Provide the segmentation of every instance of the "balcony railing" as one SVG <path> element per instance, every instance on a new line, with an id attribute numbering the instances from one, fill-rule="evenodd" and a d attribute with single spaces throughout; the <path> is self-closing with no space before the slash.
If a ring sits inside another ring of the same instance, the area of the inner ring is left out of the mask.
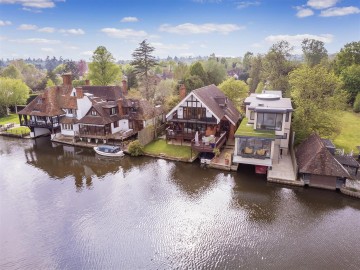
<path id="1" fill-rule="evenodd" d="M 42 128 L 46 128 L 51 129 L 59 126 L 59 124 L 58 123 L 54 123 L 42 121 L 37 121 L 30 120 L 26 121 L 21 121 L 20 125 L 22 126 L 35 127 Z"/>
<path id="2" fill-rule="evenodd" d="M 215 117 L 187 117 L 179 118 L 178 115 L 173 115 L 173 118 L 171 120 L 187 122 L 198 122 L 213 123 L 217 123 L 217 121 Z"/>
<path id="3" fill-rule="evenodd" d="M 207 138 L 209 137 L 202 136 L 204 137 L 200 137 L 198 142 L 195 142 L 195 141 L 194 137 L 191 142 L 191 145 L 192 149 L 193 149 L 200 152 L 213 152 L 214 147 L 215 148 L 219 148 L 220 149 L 226 142 L 226 132 L 224 132 L 218 137 L 212 137 L 214 138 L 213 141 L 208 141 Z"/>

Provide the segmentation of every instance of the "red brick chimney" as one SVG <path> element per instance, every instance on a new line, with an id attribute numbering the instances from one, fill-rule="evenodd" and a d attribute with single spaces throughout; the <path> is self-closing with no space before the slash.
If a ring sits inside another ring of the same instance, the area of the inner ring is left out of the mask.
<path id="1" fill-rule="evenodd" d="M 119 115 L 122 116 L 124 115 L 122 103 L 123 101 L 123 99 L 121 98 L 117 100 L 118 109 L 119 111 Z"/>
<path id="2" fill-rule="evenodd" d="M 127 86 L 127 81 L 126 80 L 122 80 L 122 91 L 123 95 L 127 95 L 127 89 L 128 91 Z"/>
<path id="3" fill-rule="evenodd" d="M 83 91 L 82 87 L 77 87 L 75 88 L 76 90 L 76 95 L 77 99 L 80 99 L 84 97 L 83 92 Z"/>
<path id="4" fill-rule="evenodd" d="M 85 81 L 85 85 L 88 86 L 90 85 L 90 80 L 86 79 Z"/>
<path id="5" fill-rule="evenodd" d="M 72 84 L 72 74 L 70 73 L 66 73 L 62 75 L 63 81 L 63 85 L 66 86 L 71 86 Z"/>
<path id="6" fill-rule="evenodd" d="M 183 100 L 186 96 L 186 89 L 184 84 L 181 84 L 179 88 L 179 96 L 180 100 Z"/>

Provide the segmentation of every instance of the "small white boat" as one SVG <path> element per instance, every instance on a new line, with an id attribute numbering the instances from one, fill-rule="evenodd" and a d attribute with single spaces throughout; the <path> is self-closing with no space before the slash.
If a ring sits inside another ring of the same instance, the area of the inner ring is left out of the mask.
<path id="1" fill-rule="evenodd" d="M 97 154 L 110 157 L 120 157 L 125 155 L 119 146 L 107 145 L 100 145 L 93 148 Z"/>

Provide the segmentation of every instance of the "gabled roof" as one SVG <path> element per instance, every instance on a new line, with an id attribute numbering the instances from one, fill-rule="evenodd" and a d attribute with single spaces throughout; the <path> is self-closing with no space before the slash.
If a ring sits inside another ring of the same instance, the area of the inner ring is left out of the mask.
<path id="1" fill-rule="evenodd" d="M 116 102 L 111 101 L 109 102 L 99 102 L 99 103 L 93 100 L 93 104 L 92 106 L 84 117 L 79 120 L 78 119 L 78 123 L 84 124 L 95 125 L 104 125 L 112 123 L 121 119 L 121 117 L 119 114 L 111 115 L 109 114 L 108 110 L 103 107 L 113 107 L 117 106 Z M 91 115 L 91 113 L 90 113 L 93 109 L 97 111 L 98 115 Z"/>
<path id="2" fill-rule="evenodd" d="M 234 105 L 231 100 L 229 100 L 221 90 L 212 84 L 198 89 L 194 90 L 190 93 L 175 107 L 167 114 L 167 117 L 171 115 L 182 103 L 192 95 L 194 95 L 199 101 L 203 103 L 204 106 L 210 110 L 215 117 L 220 121 L 225 116 L 234 126 L 240 120 L 241 116 L 239 112 Z M 219 105 L 223 102 L 224 106 Z"/>
<path id="3" fill-rule="evenodd" d="M 96 97 L 98 97 L 106 100 L 107 101 L 115 101 L 122 97 L 123 97 L 122 92 L 122 88 L 119 86 L 92 86 L 84 85 L 86 86 L 81 86 L 83 90 L 84 93 L 88 93 L 92 94 Z"/>
<path id="4" fill-rule="evenodd" d="M 348 172 L 335 158 L 329 151 L 324 144 L 320 137 L 316 134 L 312 134 L 304 141 L 298 146 L 296 153 L 296 157 L 299 168 L 299 173 L 306 173 L 318 175 L 334 176 L 339 177 L 350 177 Z"/>
<path id="5" fill-rule="evenodd" d="M 55 86 L 45 89 L 44 93 L 40 94 L 33 100 L 22 110 L 18 112 L 18 114 L 40 116 L 52 116 L 61 115 L 65 114 L 63 108 L 72 109 L 77 109 L 77 104 L 76 97 L 71 96 L 72 86 L 66 85 L 60 86 Z"/>
<path id="6" fill-rule="evenodd" d="M 336 160 L 341 164 L 344 165 L 357 168 L 360 168 L 360 164 L 355 160 L 355 158 L 349 155 L 335 155 Z"/>

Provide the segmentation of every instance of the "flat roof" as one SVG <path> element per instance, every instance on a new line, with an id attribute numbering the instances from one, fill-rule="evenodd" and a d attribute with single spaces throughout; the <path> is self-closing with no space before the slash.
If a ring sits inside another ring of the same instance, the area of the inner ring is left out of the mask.
<path id="1" fill-rule="evenodd" d="M 249 125 L 248 123 L 248 119 L 246 118 L 244 118 L 241 123 L 235 134 L 236 137 L 255 137 L 262 138 L 275 139 L 275 131 L 269 130 L 257 130 L 253 128 L 253 125 Z"/>

